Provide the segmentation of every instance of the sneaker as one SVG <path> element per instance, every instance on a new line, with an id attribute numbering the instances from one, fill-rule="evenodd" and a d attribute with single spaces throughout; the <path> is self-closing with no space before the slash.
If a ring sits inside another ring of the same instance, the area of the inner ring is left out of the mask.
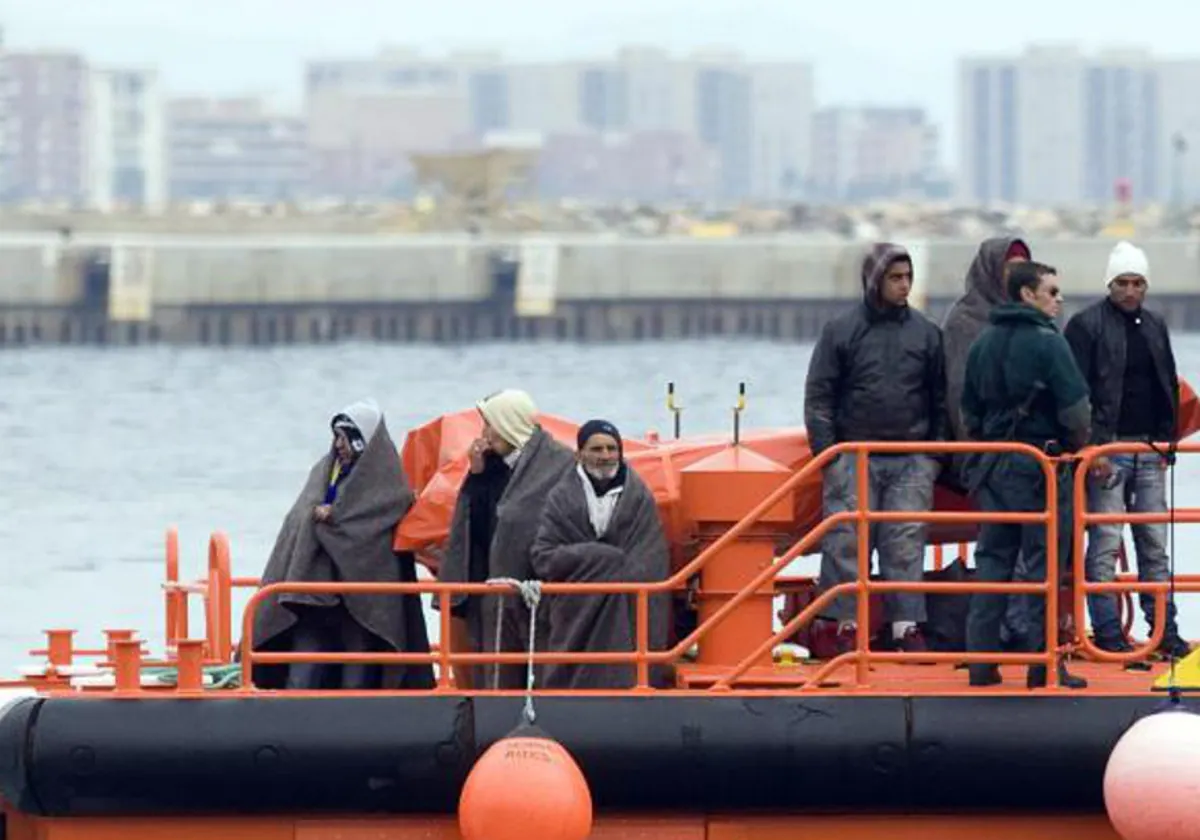
<path id="1" fill-rule="evenodd" d="M 1106 637 L 1101 637 L 1094 640 L 1095 645 L 1103 651 L 1113 653 L 1128 653 L 1134 650 L 1133 645 L 1123 637 L 1110 638 Z M 1152 669 L 1148 662 L 1137 660 L 1124 663 L 1124 670 L 1131 671 L 1148 671 Z"/>
<path id="2" fill-rule="evenodd" d="M 928 646 L 919 627 L 914 626 L 907 629 L 899 639 L 894 640 L 895 650 L 910 653 L 923 653 L 928 652 Z"/>

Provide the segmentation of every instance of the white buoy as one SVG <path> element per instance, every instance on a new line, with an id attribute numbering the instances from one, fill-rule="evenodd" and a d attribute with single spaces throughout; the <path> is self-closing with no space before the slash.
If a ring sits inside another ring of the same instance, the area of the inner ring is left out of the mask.
<path id="1" fill-rule="evenodd" d="M 1104 777 L 1104 799 L 1110 822 L 1123 840 L 1200 840 L 1200 818 L 1195 805 L 1200 801 L 1200 716 L 1182 709 L 1170 709 L 1141 719 L 1126 731 L 1110 754 Z"/>

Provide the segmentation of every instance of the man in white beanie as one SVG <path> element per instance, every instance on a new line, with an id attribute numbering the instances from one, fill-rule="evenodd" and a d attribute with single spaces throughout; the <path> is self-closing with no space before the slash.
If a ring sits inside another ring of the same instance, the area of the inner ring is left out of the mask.
<path id="1" fill-rule="evenodd" d="M 1176 440 L 1179 386 L 1168 328 L 1161 316 L 1143 306 L 1151 274 L 1145 251 L 1124 240 L 1112 248 L 1104 278 L 1107 296 L 1072 316 L 1064 331 L 1089 388 L 1093 409 L 1093 445 L 1122 440 L 1168 443 Z M 1088 478 L 1088 506 L 1093 513 L 1164 512 L 1167 506 L 1165 473 L 1169 466 L 1167 454 L 1150 447 L 1140 452 L 1097 460 Z M 1143 581 L 1166 581 L 1170 574 L 1166 524 L 1132 524 L 1139 579 Z M 1123 541 L 1122 524 L 1090 526 L 1085 570 L 1089 581 L 1111 582 L 1115 577 L 1118 554 Z M 1111 652 L 1126 652 L 1133 649 L 1121 630 L 1116 595 L 1095 593 L 1087 598 L 1096 645 Z M 1184 657 L 1191 647 L 1179 636 L 1174 602 L 1167 604 L 1166 629 L 1159 651 L 1167 656 Z M 1153 628 L 1155 600 L 1150 592 L 1140 596 L 1143 615 Z"/>
<path id="2" fill-rule="evenodd" d="M 536 421 L 537 407 L 527 392 L 509 389 L 492 394 L 476 404 L 484 423 L 481 436 L 469 447 L 469 470 L 458 495 L 445 554 L 439 568 L 439 582 L 478 582 L 494 578 L 532 579 L 531 550 L 545 502 L 552 488 L 574 467 L 574 453 L 551 437 Z M 456 652 L 527 652 L 530 632 L 529 612 L 517 592 L 483 596 L 457 596 L 452 599 L 452 646 Z M 526 683 L 524 666 L 490 665 L 480 668 L 455 668 L 456 679 L 460 688 L 523 688 Z M 537 648 L 544 650 L 547 637 L 545 610 L 539 613 Z"/>

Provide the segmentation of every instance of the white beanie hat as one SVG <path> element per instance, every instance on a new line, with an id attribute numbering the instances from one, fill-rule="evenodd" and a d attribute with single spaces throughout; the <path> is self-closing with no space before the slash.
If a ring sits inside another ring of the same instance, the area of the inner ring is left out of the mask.
<path id="1" fill-rule="evenodd" d="M 486 422 L 507 442 L 517 448 L 523 447 L 533 434 L 535 427 L 536 406 L 530 396 L 524 391 L 512 389 L 506 389 L 493 394 L 479 401 L 477 407 Z"/>
<path id="2" fill-rule="evenodd" d="M 1143 277 L 1149 284 L 1149 269 L 1148 260 L 1143 250 L 1126 241 L 1121 241 L 1114 246 L 1109 257 L 1105 281 L 1106 287 L 1116 278 L 1122 275 L 1137 275 Z"/>

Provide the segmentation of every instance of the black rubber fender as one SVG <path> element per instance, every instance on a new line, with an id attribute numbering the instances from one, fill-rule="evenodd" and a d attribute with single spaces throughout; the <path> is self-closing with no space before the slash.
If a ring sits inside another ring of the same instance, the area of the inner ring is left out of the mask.
<path id="1" fill-rule="evenodd" d="M 0 709 L 0 797 L 21 812 L 40 813 L 40 805 L 35 799 L 30 781 L 29 761 L 35 722 L 44 701 L 41 697 L 25 697 L 13 701 Z"/>
<path id="2" fill-rule="evenodd" d="M 1134 721 L 1163 707 L 1161 697 L 1077 696 L 696 696 L 632 695 L 536 699 L 537 726 L 571 752 L 587 778 L 597 811 L 740 812 L 1103 811 L 1102 778 L 1112 746 Z M 55 817 L 267 813 L 453 813 L 465 778 L 481 752 L 514 730 L 521 719 L 521 698 L 436 696 L 342 697 L 236 697 L 203 699 L 28 698 L 14 702 L 0 718 L 0 796 L 22 812 Z"/>
<path id="3" fill-rule="evenodd" d="M 460 697 L 420 697 L 212 699 L 196 700 L 106 700 L 51 698 L 42 704 L 32 739 L 27 777 L 37 812 L 50 816 L 215 813 L 325 812 L 396 813 L 453 810 L 474 754 L 470 703 Z"/>
<path id="4" fill-rule="evenodd" d="M 911 697 L 912 718 L 910 750 L 916 777 L 920 780 L 912 806 L 927 809 L 963 808 L 1045 810 L 1103 810 L 1103 778 L 1109 755 L 1123 733 L 1139 718 L 1161 708 L 1161 698 L 1074 696 L 1067 694 L 1055 697 L 1015 696 L 945 697 Z"/>
<path id="5" fill-rule="evenodd" d="M 616 810 L 834 810 L 864 805 L 884 810 L 907 805 L 906 700 L 902 697 L 679 697 L 627 696 L 608 698 L 539 698 L 536 703 L 537 724 L 571 753 L 588 779 L 596 808 Z M 522 701 L 498 698 L 476 698 L 476 741 L 481 750 L 505 735 L 517 722 Z"/>

